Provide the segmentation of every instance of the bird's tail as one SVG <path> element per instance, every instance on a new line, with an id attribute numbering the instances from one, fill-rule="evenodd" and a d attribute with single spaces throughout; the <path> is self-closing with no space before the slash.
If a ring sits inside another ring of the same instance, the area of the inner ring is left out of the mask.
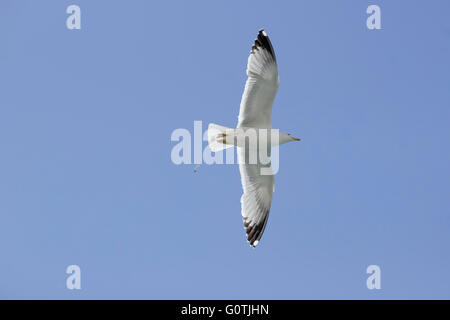
<path id="1" fill-rule="evenodd" d="M 226 144 L 226 134 L 231 132 L 234 130 L 233 129 L 215 124 L 214 123 L 210 123 L 208 127 L 208 139 L 209 147 L 211 151 L 215 152 L 234 146 L 231 144 Z"/>

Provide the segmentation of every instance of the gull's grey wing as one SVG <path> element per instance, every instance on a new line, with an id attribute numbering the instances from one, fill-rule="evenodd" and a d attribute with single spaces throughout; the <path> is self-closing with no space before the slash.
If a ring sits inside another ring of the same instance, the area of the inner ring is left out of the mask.
<path id="1" fill-rule="evenodd" d="M 247 164 L 249 161 L 245 162 L 245 153 L 243 148 L 239 148 L 238 151 L 239 168 L 241 177 L 241 181 L 243 189 L 243 194 L 241 198 L 241 211 L 248 240 L 251 246 L 255 247 L 261 238 L 266 226 L 270 210 L 274 188 L 274 175 L 261 175 L 261 168 L 264 167 L 260 164 Z"/>
<path id="2" fill-rule="evenodd" d="M 272 107 L 277 91 L 279 83 L 278 71 L 275 54 L 269 38 L 264 30 L 260 30 L 248 58 L 247 73 L 248 78 L 246 82 L 245 89 L 242 97 L 237 127 L 271 128 L 271 119 Z"/>

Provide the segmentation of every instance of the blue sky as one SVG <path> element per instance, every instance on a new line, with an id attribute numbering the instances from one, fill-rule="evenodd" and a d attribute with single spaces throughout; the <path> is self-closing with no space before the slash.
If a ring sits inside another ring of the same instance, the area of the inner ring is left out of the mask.
<path id="1" fill-rule="evenodd" d="M 450 298 L 450 197 L 450 125 L 450 26 L 448 1 L 207 1 L 173 1 L 1 0 L 0 13 L 0 298 L 113 299 L 322 299 L 383 299 Z M 269 222 L 259 247 L 251 249 L 246 242 L 240 212 L 241 185 L 237 165 L 202 166 L 195 175 L 192 165 L 174 165 L 170 160 L 172 130 L 179 128 L 193 129 L 193 121 L 213 122 L 232 127 L 236 124 L 249 50 L 259 28 L 266 28 L 277 54 L 281 82 L 273 111 L 273 126 L 302 138 L 302 142 L 281 146 L 280 164 Z M 82 7 L 82 30 L 66 29 L 66 7 L 72 4 Z M 81 267 L 82 290 L 67 290 L 65 269 L 73 263 Z M 380 5 L 382 30 L 366 29 L 366 7 L 371 4 Z M 381 290 L 366 289 L 366 267 L 375 263 L 381 267 Z"/>

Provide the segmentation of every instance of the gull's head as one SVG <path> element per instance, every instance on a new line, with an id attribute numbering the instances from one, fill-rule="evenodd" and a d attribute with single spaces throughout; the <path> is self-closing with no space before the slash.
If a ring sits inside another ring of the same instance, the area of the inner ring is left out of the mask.
<path id="1" fill-rule="evenodd" d="M 300 141 L 301 139 L 296 138 L 291 135 L 292 134 L 280 132 L 279 135 L 280 144 L 282 144 L 293 141 Z"/>

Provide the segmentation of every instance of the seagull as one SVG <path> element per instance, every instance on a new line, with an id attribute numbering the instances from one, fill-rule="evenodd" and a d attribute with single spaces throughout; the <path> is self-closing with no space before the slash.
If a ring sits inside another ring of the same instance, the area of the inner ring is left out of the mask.
<path id="1" fill-rule="evenodd" d="M 208 125 L 208 140 L 211 151 L 216 152 L 231 147 L 236 146 L 238 150 L 238 158 L 243 194 L 241 198 L 241 211 L 248 242 L 254 248 L 259 242 L 265 229 L 268 220 L 274 189 L 274 178 L 271 163 L 263 163 L 262 159 L 251 162 L 251 150 L 260 152 L 262 142 L 267 142 L 267 151 L 269 159 L 271 147 L 294 141 L 301 141 L 289 134 L 273 129 L 271 119 L 272 107 L 279 85 L 279 80 L 276 56 L 270 40 L 266 32 L 261 28 L 251 49 L 247 65 L 247 80 L 241 101 L 237 127 L 233 129 L 212 123 Z M 248 139 L 249 143 L 245 142 L 245 137 L 250 137 L 251 130 L 256 131 L 256 140 Z M 262 134 L 263 130 L 270 133 L 276 132 L 278 136 L 267 138 Z M 263 173 L 263 169 L 270 169 L 269 173 Z"/>

